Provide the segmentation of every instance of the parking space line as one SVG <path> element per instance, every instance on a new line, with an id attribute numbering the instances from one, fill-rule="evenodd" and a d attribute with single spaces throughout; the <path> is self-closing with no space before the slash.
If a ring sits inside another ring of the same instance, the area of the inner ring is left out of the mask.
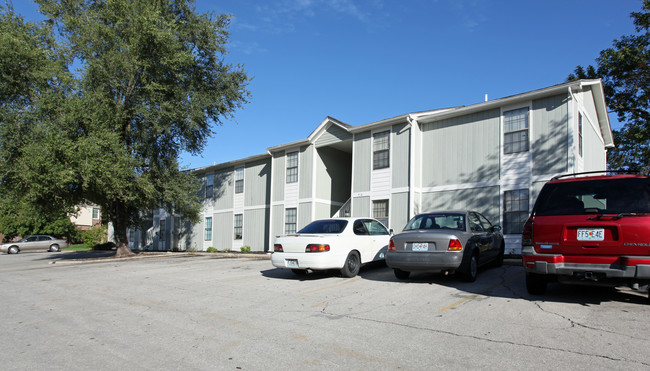
<path id="1" fill-rule="evenodd" d="M 449 309 L 451 309 L 465 302 L 473 299 L 480 295 L 493 289 L 499 286 L 505 285 L 505 284 L 520 278 L 526 274 L 524 273 L 523 273 L 504 281 L 491 286 L 484 290 L 476 294 L 473 294 L 452 304 L 452 305 L 446 307 L 439 310 L 439 312 L 443 312 Z"/>

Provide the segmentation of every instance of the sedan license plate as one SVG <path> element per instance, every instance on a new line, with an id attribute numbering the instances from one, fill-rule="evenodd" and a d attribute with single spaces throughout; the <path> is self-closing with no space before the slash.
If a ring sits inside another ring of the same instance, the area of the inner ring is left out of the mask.
<path id="1" fill-rule="evenodd" d="M 290 268 L 297 268 L 299 267 L 297 259 L 286 259 L 286 266 Z"/>
<path id="2" fill-rule="evenodd" d="M 428 251 L 428 243 L 413 243 L 412 246 L 412 251 Z"/>
<path id="3" fill-rule="evenodd" d="M 580 241 L 603 241 L 604 239 L 604 229 L 600 228 L 596 229 L 578 229 L 577 232 L 577 240 Z"/>

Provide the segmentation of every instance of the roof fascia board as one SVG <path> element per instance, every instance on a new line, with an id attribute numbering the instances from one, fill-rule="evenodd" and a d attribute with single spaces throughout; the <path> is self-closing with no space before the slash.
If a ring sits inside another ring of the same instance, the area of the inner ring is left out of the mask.
<path id="1" fill-rule="evenodd" d="M 188 170 L 191 173 L 203 173 L 211 171 L 218 170 L 226 168 L 233 167 L 260 160 L 271 158 L 271 154 L 268 153 L 261 154 L 252 156 L 242 159 L 207 166 Z"/>
<path id="2" fill-rule="evenodd" d="M 601 80 L 583 80 L 582 86 L 589 86 L 594 96 L 595 105 L 596 107 L 599 125 L 604 142 L 606 148 L 614 148 L 615 146 L 607 109 L 605 98 L 604 87 Z"/>

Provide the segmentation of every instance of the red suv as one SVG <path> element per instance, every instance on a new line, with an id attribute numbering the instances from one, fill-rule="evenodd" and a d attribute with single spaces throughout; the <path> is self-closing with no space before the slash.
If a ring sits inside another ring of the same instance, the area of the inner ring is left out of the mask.
<path id="1" fill-rule="evenodd" d="M 601 284 L 610 286 L 625 285 L 635 288 L 650 283 L 650 177 L 646 176 L 625 174 L 596 176 L 583 173 L 555 177 L 543 186 L 536 201 L 530 217 L 524 225 L 522 237 L 522 255 L 526 276 L 526 286 L 530 294 L 544 294 L 548 282 Z"/>

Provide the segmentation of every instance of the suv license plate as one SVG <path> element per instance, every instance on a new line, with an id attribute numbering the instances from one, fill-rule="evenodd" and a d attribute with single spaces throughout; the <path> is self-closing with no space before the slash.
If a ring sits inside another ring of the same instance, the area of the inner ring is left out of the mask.
<path id="1" fill-rule="evenodd" d="M 577 232 L 577 240 L 580 241 L 603 241 L 604 239 L 604 229 L 600 228 L 601 229 L 578 229 Z"/>

